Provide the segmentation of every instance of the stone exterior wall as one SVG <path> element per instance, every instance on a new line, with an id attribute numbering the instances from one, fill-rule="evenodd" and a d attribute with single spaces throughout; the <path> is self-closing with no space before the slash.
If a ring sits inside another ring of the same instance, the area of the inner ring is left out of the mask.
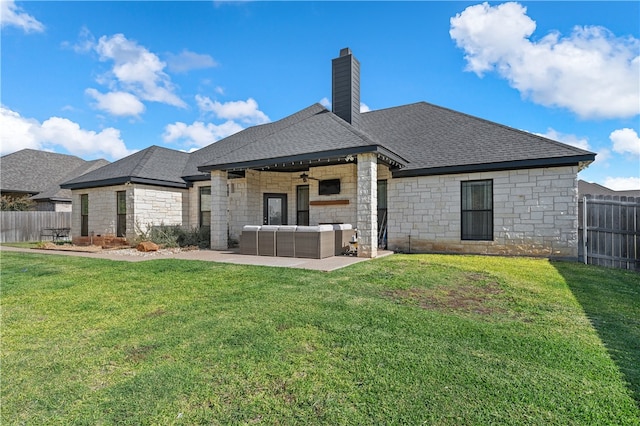
<path id="1" fill-rule="evenodd" d="M 577 166 L 479 173 L 392 179 L 388 181 L 388 249 L 409 252 L 443 252 L 570 257 L 577 257 Z M 494 213 L 494 241 L 461 241 L 461 181 L 493 179 Z"/>
<path id="2" fill-rule="evenodd" d="M 153 226 L 162 224 L 167 225 L 189 225 L 189 189 L 170 188 L 148 185 L 132 184 L 134 208 L 134 222 L 141 226 L 145 227 L 149 225 Z M 127 233 L 129 236 L 129 223 L 127 223 Z M 127 205 L 127 214 L 129 211 L 129 205 Z M 129 193 L 127 197 L 129 200 Z"/>
<path id="3" fill-rule="evenodd" d="M 126 191 L 126 238 L 131 241 L 136 238 L 137 227 L 146 232 L 147 226 L 159 225 L 163 223 L 167 225 L 184 225 L 189 223 L 189 210 L 188 189 L 168 188 L 148 185 L 131 184 L 105 187 L 72 190 L 72 228 L 71 233 L 73 237 L 79 237 L 81 230 L 81 217 L 80 196 L 87 193 L 89 202 L 88 229 L 89 235 L 93 234 L 95 236 L 115 235 L 117 223 L 117 204 L 116 193 L 120 191 Z"/>

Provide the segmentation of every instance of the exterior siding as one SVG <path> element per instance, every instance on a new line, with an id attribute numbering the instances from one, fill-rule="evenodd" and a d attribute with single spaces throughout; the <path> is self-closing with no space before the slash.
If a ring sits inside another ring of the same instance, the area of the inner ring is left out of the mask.
<path id="1" fill-rule="evenodd" d="M 405 178 L 389 180 L 388 195 L 388 239 L 389 249 L 408 252 L 443 252 L 570 257 L 577 258 L 577 166 L 551 168 Z M 493 179 L 494 241 L 461 241 L 461 181 L 488 179 Z"/>
<path id="2" fill-rule="evenodd" d="M 112 236 L 116 234 L 117 217 L 116 192 L 121 191 L 126 191 L 126 207 L 127 211 L 126 220 L 126 239 L 131 240 L 135 239 L 137 231 L 141 230 L 146 231 L 146 227 L 163 224 L 168 225 L 189 225 L 189 203 L 188 190 L 184 189 L 168 188 L 146 185 L 133 184 L 73 190 L 72 199 L 72 237 L 80 237 L 81 220 L 80 198 L 81 194 L 88 194 L 89 204 L 88 227 L 89 235 Z"/>

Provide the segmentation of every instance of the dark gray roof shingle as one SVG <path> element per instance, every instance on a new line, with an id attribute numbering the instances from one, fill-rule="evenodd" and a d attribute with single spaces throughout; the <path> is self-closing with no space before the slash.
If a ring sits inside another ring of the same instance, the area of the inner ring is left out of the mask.
<path id="1" fill-rule="evenodd" d="M 130 181 L 134 182 L 177 187 L 187 187 L 186 182 L 181 178 L 190 154 L 157 146 L 152 146 L 148 148 L 93 171 L 63 183 L 61 187 L 72 189 L 122 184 Z"/>
<path id="2" fill-rule="evenodd" d="M 373 135 L 390 149 L 401 154 L 409 161 L 402 173 L 428 174 L 432 171 L 439 173 L 451 168 L 456 168 L 473 170 L 473 166 L 480 168 L 490 166 L 503 167 L 508 163 L 515 165 L 537 161 L 550 163 L 574 162 L 577 157 L 593 157 L 593 153 L 529 133 L 455 111 L 423 102 L 403 106 L 362 113 L 361 124 L 366 132 Z"/>
<path id="3" fill-rule="evenodd" d="M 76 156 L 29 149 L 28 148 L 0 157 L 0 184 L 3 192 L 18 192 L 36 194 L 33 199 L 41 200 L 52 199 L 64 201 L 71 199 L 71 192 L 62 190 L 58 184 L 76 177 L 90 170 L 109 164 L 107 160 L 102 159 L 90 161 L 84 160 Z"/>

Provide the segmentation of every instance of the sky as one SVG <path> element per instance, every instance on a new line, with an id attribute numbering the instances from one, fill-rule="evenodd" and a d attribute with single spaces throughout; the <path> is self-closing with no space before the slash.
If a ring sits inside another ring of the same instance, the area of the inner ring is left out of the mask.
<path id="1" fill-rule="evenodd" d="M 331 61 L 347 46 L 361 63 L 361 111 L 369 111 L 424 101 L 546 137 L 597 153 L 596 161 L 579 173 L 579 178 L 619 190 L 640 189 L 640 1 L 435 2 L 337 1 L 305 2 L 135 1 L 26 1 L 0 0 L 0 153 L 4 155 L 27 147 L 72 155 L 89 160 L 101 158 L 113 161 L 153 145 L 191 152 L 245 128 L 283 118 L 313 104 L 331 105 Z"/>

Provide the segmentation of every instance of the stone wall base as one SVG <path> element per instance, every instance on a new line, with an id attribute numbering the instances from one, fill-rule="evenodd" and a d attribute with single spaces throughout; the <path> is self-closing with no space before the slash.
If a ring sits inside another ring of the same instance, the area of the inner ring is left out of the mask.
<path id="1" fill-rule="evenodd" d="M 577 259 L 577 248 L 565 247 L 554 248 L 540 243 L 522 241 L 507 245 L 490 242 L 466 241 L 429 241 L 411 238 L 411 240 L 389 240 L 388 245 L 388 249 L 398 252 L 411 253 L 439 253 L 462 254 L 500 255 L 513 256 L 525 256 L 557 258 Z"/>

